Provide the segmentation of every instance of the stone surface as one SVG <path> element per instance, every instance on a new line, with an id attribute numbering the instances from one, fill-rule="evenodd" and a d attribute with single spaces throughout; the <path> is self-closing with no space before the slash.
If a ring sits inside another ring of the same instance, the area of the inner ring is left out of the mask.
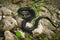
<path id="1" fill-rule="evenodd" d="M 16 17 L 16 20 L 19 26 L 21 27 L 21 24 L 24 19 L 23 19 L 20 17 Z"/>
<path id="2" fill-rule="evenodd" d="M 3 30 L 10 30 L 15 27 L 17 26 L 17 21 L 13 18 L 10 16 L 5 16 L 3 20 L 3 25 L 4 23 L 3 28 Z"/>
<path id="3" fill-rule="evenodd" d="M 11 16 L 12 15 L 12 11 L 9 9 L 5 7 L 1 7 L 0 9 L 3 13 L 4 16 Z"/>
<path id="4" fill-rule="evenodd" d="M 0 21 L 2 18 L 2 16 L 0 16 Z"/>
<path id="5" fill-rule="evenodd" d="M 51 30 L 56 30 L 55 26 L 54 28 L 52 24 L 51 26 L 51 24 L 48 20 L 44 19 L 41 19 L 39 22 L 38 27 L 34 30 L 32 31 L 34 35 L 36 34 L 40 35 L 38 34 L 44 33 L 49 36 L 52 36 L 50 35 L 55 33 Z"/>
<path id="6" fill-rule="evenodd" d="M 21 0 L 12 0 L 13 1 L 13 3 L 17 3 L 20 2 Z M 22 0 L 22 1 L 24 1 Z"/>
<path id="7" fill-rule="evenodd" d="M 39 16 L 46 16 L 50 18 L 51 18 L 51 14 L 49 10 L 47 10 L 49 9 L 43 6 L 41 6 L 40 9 Z"/>
<path id="8" fill-rule="evenodd" d="M 32 31 L 34 35 L 36 33 L 42 34 L 40 33 L 42 33 L 44 28 L 43 27 L 40 21 L 39 22 L 38 27 L 36 29 Z"/>
<path id="9" fill-rule="evenodd" d="M 0 37 L 0 40 L 3 40 L 3 37 Z"/>
<path id="10" fill-rule="evenodd" d="M 17 11 L 20 7 L 19 6 L 14 4 L 9 4 L 11 5 L 6 6 L 7 8 L 13 11 L 13 13 L 16 13 Z"/>
<path id="11" fill-rule="evenodd" d="M 18 40 L 18 39 L 14 34 L 9 31 L 6 31 L 4 32 L 5 40 Z"/>
<path id="12" fill-rule="evenodd" d="M 33 23 L 31 23 L 27 22 L 26 25 L 27 29 L 29 27 L 30 29 L 33 25 Z"/>

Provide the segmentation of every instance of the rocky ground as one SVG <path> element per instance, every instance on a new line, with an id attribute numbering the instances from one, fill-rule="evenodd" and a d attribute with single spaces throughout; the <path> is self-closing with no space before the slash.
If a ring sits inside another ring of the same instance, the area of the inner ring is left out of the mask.
<path id="1" fill-rule="evenodd" d="M 29 0 L 0 0 L 0 40 L 59 40 L 60 38 L 60 8 L 59 10 L 60 6 L 59 4 L 60 2 L 59 0 L 54 1 L 56 0 L 50 0 L 52 1 L 48 0 L 50 1 L 46 0 L 40 0 L 45 2 L 45 4 L 41 4 L 39 7 L 39 12 L 38 16 L 46 16 L 50 18 L 54 23 L 57 27 L 57 28 L 52 25 L 47 19 L 42 19 L 39 21 L 39 25 L 38 28 L 37 28 L 31 32 L 33 32 L 33 34 L 30 34 L 22 31 L 20 27 L 21 27 L 21 22 L 22 24 L 23 19 L 20 19 L 22 18 L 18 16 L 17 10 L 22 7 L 27 6 L 29 5 L 30 7 L 29 3 L 34 2 L 31 0 L 27 1 Z M 18 34 L 19 35 L 18 33 L 20 33 L 21 33 L 21 35 L 21 38 L 20 36 L 19 37 L 16 35 L 16 32 L 18 32 L 17 34 Z M 35 1 L 36 1 L 37 0 L 35 0 Z M 20 2 L 19 3 L 19 1 L 20 1 Z M 12 4 L 12 2 L 13 2 L 13 3 Z M 56 3 L 56 4 L 55 5 L 55 3 Z M 36 15 L 37 15 L 37 14 L 36 13 Z M 30 26 L 30 25 L 29 24 L 29 26 Z M 19 31 L 17 31 L 17 30 L 18 30 Z"/>

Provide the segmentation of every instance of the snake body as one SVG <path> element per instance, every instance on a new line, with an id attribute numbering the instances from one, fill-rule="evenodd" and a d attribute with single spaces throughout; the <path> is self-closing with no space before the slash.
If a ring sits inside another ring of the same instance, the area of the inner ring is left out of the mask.
<path id="1" fill-rule="evenodd" d="M 30 16 L 26 18 L 22 21 L 22 23 L 21 27 L 22 25 L 21 29 L 26 32 L 31 33 L 32 33 L 32 31 L 38 27 L 39 20 L 44 19 L 45 19 L 49 20 L 54 27 L 55 27 L 57 26 L 53 24 L 55 23 L 48 17 L 43 16 L 39 16 L 36 20 L 34 25 L 30 28 L 26 27 L 26 23 L 31 21 L 35 16 L 35 13 L 33 9 L 30 9 L 30 7 L 25 7 L 18 10 L 18 12 L 19 14 L 24 15 L 22 12 L 24 11 L 28 11 L 30 14 Z"/>

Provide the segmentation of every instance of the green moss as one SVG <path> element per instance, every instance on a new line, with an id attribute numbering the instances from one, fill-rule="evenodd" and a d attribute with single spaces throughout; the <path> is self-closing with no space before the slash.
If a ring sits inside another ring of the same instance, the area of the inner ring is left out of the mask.
<path id="1" fill-rule="evenodd" d="M 48 38 L 46 37 L 44 37 L 44 40 L 48 40 Z"/>
<path id="2" fill-rule="evenodd" d="M 23 40 L 32 40 L 28 37 L 27 37 Z"/>
<path id="3" fill-rule="evenodd" d="M 21 38 L 21 33 L 18 29 L 15 33 L 18 38 Z"/>
<path id="4" fill-rule="evenodd" d="M 12 0 L 7 0 L 8 3 L 12 3 Z"/>
<path id="5" fill-rule="evenodd" d="M 30 34 L 26 34 L 26 35 L 24 40 L 31 40 L 30 36 L 32 36 Z"/>

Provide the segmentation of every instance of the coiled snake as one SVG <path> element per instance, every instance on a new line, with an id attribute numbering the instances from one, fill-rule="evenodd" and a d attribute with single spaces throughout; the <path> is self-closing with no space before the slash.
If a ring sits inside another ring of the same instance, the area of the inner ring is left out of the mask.
<path id="1" fill-rule="evenodd" d="M 35 14 L 34 10 L 29 7 L 24 7 L 22 8 L 21 8 L 18 10 L 18 14 L 24 16 L 25 14 L 26 18 L 24 18 L 24 19 L 21 26 L 22 26 L 21 29 L 26 32 L 31 33 L 32 33 L 32 31 L 38 27 L 38 24 L 39 20 L 44 19 L 45 19 L 49 20 L 54 27 L 56 27 L 56 26 L 52 20 L 48 17 L 43 16 L 39 16 L 36 20 L 34 25 L 30 28 L 26 27 L 26 23 L 31 21 L 35 16 Z M 24 14 L 23 11 L 28 11 L 28 13 Z"/>

